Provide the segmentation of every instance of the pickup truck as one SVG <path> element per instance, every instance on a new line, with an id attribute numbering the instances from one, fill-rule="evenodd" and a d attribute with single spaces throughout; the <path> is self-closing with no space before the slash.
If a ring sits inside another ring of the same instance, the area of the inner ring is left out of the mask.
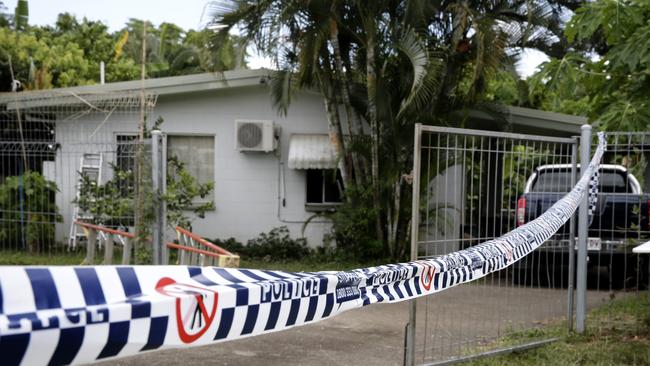
<path id="1" fill-rule="evenodd" d="M 590 254 L 598 252 L 602 255 L 625 253 L 631 253 L 630 245 L 637 245 L 648 240 L 650 236 L 650 195 L 644 194 L 638 180 L 624 166 L 602 164 L 599 169 L 598 197 L 593 215 L 590 219 L 588 231 L 588 249 Z M 557 165 L 544 165 L 537 167 L 527 181 L 523 194 L 517 201 L 516 222 L 518 226 L 535 219 L 565 195 L 571 188 L 571 164 L 559 164 Z M 569 240 L 569 224 L 567 222 L 541 249 L 566 252 Z M 579 175 L 579 165 L 577 169 Z"/>

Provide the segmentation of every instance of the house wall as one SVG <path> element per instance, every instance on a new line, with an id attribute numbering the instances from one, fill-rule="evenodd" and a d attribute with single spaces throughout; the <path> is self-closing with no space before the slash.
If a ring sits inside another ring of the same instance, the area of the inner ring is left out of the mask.
<path id="1" fill-rule="evenodd" d="M 327 133 L 327 125 L 322 100 L 316 93 L 301 93 L 295 99 L 286 117 L 280 117 L 272 107 L 266 87 L 262 85 L 253 87 L 232 88 L 215 91 L 160 96 L 154 110 L 148 117 L 148 121 L 155 121 L 160 115 L 165 119 L 161 129 L 169 135 L 182 134 L 213 135 L 215 139 L 214 194 L 215 210 L 208 212 L 205 219 L 196 219 L 193 224 L 193 232 L 208 238 L 224 238 L 233 237 L 243 242 L 275 227 L 287 225 L 293 237 L 302 236 L 302 224 L 313 214 L 305 211 L 306 175 L 304 170 L 287 169 L 288 144 L 289 136 L 294 133 Z M 72 205 L 66 203 L 74 200 L 75 192 L 76 172 L 79 168 L 79 160 L 83 152 L 106 151 L 103 179 L 110 179 L 110 170 L 107 163 L 115 157 L 115 134 L 137 132 L 138 113 L 116 113 L 104 122 L 106 114 L 101 113 L 73 119 L 60 118 L 56 129 L 57 141 L 61 143 L 56 166 L 57 183 L 61 191 L 56 200 L 66 221 L 57 232 L 60 241 L 67 237 L 72 213 Z M 281 129 L 280 145 L 277 153 L 242 153 L 235 150 L 234 125 L 236 119 L 259 119 L 273 120 Z M 307 227 L 304 234 L 311 246 L 321 245 L 323 234 L 329 230 L 330 224 L 314 220 Z M 279 197 L 279 178 L 282 167 L 286 184 L 286 197 Z M 279 205 L 280 198 L 285 198 L 286 208 Z"/>

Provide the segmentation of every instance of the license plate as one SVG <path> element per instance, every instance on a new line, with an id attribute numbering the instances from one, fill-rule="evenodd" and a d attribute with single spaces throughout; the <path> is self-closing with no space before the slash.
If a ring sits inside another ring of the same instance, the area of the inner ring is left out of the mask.
<path id="1" fill-rule="evenodd" d="M 587 250 L 590 251 L 600 251 L 602 246 L 602 242 L 601 238 L 595 237 L 589 237 L 587 243 Z M 578 250 L 578 244 L 579 240 L 576 236 L 575 241 L 575 250 Z"/>
<path id="2" fill-rule="evenodd" d="M 587 243 L 587 249 L 590 251 L 600 251 L 601 249 L 601 238 L 595 238 L 589 237 Z"/>

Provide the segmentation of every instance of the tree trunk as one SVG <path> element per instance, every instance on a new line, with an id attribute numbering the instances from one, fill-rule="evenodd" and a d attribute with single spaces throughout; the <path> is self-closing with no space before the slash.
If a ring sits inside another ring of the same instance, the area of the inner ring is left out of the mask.
<path id="1" fill-rule="evenodd" d="M 350 177 L 348 176 L 347 163 L 345 159 L 345 150 L 342 144 L 340 130 L 341 132 L 340 118 L 336 104 L 329 95 L 327 91 L 324 94 L 324 102 L 328 124 L 328 132 L 331 146 L 332 146 L 336 155 L 339 168 L 343 182 L 344 188 L 349 186 Z"/>
<path id="2" fill-rule="evenodd" d="M 142 54 L 141 71 L 140 104 L 140 118 L 138 122 L 138 127 L 139 135 L 136 156 L 136 162 L 135 166 L 136 172 L 135 195 L 135 203 L 134 222 L 136 238 L 135 242 L 136 248 L 141 250 L 143 248 L 147 238 L 147 225 L 145 218 L 145 212 L 144 174 L 144 150 L 145 114 L 145 99 L 146 59 L 146 48 L 147 24 L 145 20 L 143 27 L 141 56 Z M 145 263 L 137 262 L 137 264 L 151 264 Z"/>
<path id="3" fill-rule="evenodd" d="M 373 204 L 376 214 L 376 231 L 377 239 L 381 241 L 385 249 L 389 250 L 384 233 L 382 222 L 382 210 L 380 196 L 379 167 L 379 141 L 380 141 L 376 102 L 377 84 L 377 77 L 375 67 L 375 31 L 375 19 L 369 14 L 366 24 L 366 34 L 367 38 L 366 51 L 366 77 L 368 104 L 367 111 L 371 132 L 371 166 L 373 197 Z"/>
<path id="4" fill-rule="evenodd" d="M 338 36 L 338 25 L 335 19 L 329 19 L 330 41 L 333 49 L 335 66 L 336 70 L 336 74 L 341 90 L 341 97 L 345 108 L 347 120 L 348 130 L 351 139 L 362 134 L 359 120 L 351 105 L 349 87 L 346 74 L 344 71 L 342 58 Z M 365 183 L 365 170 L 362 166 L 357 152 L 351 150 L 355 181 L 359 185 Z"/>
<path id="5" fill-rule="evenodd" d="M 399 241 L 398 240 L 399 225 L 401 209 L 401 195 L 402 181 L 401 177 L 394 185 L 393 200 L 393 206 L 388 213 L 388 228 L 387 239 L 390 253 L 392 258 L 398 259 L 398 257 L 402 255 L 401 248 L 398 248 Z"/>

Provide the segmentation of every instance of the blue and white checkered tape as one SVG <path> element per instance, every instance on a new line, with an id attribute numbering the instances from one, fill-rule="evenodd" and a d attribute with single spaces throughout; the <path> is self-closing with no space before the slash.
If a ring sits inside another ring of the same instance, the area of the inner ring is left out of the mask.
<path id="1" fill-rule="evenodd" d="M 498 238 L 464 250 L 425 260 L 339 272 L 290 272 L 207 267 L 159 266 L 0 267 L 0 353 L 4 365 L 82 364 L 167 348 L 196 346 L 277 331 L 331 317 L 348 310 L 372 304 L 407 300 L 444 290 L 482 277 L 511 265 L 537 248 L 567 222 L 589 189 L 589 182 L 599 164 L 604 146 L 603 138 L 586 173 L 569 193 L 538 218 Z"/>

